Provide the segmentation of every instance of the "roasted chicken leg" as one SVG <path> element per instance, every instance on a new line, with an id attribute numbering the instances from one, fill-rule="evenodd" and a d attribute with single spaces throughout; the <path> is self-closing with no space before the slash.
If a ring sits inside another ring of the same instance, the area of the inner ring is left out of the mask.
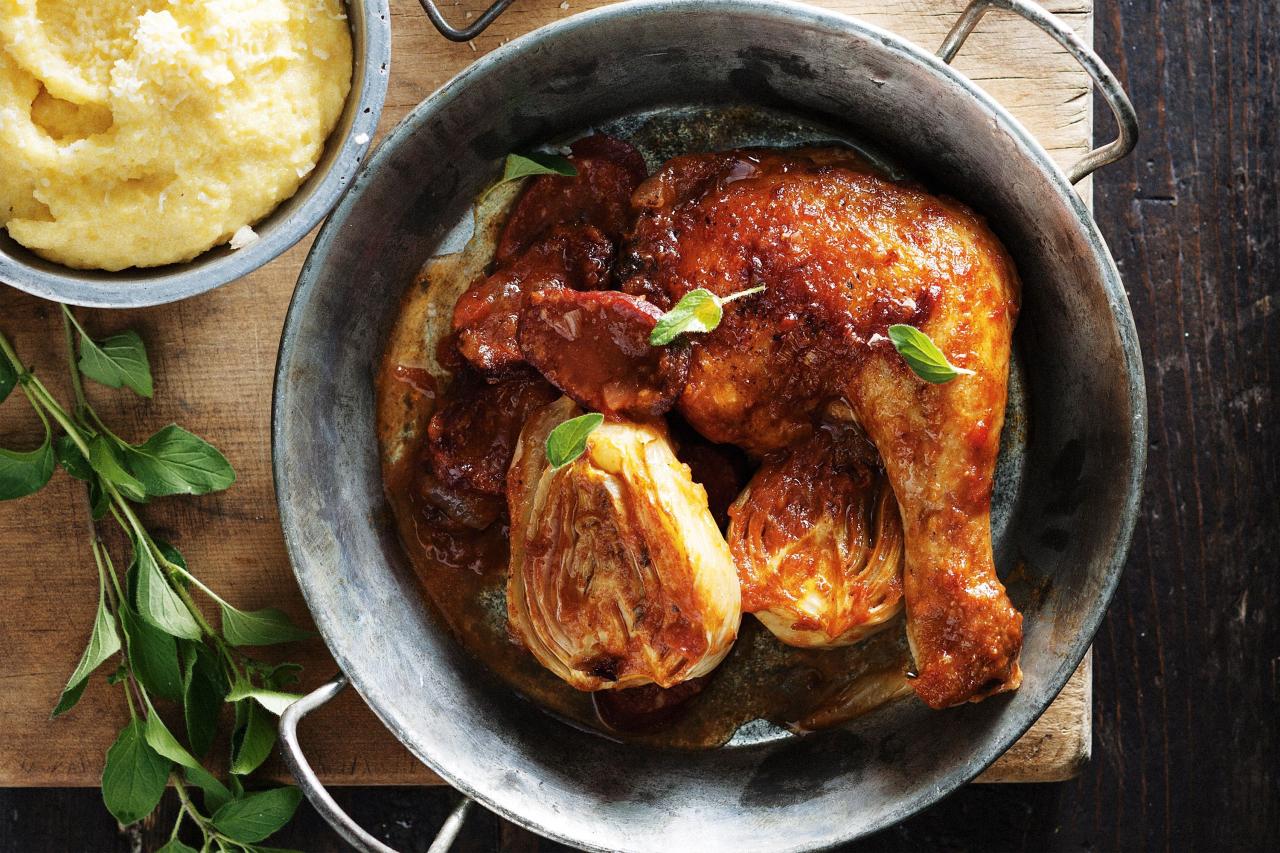
<path id="1" fill-rule="evenodd" d="M 727 305 L 720 327 L 696 340 L 680 410 L 693 426 L 710 440 L 736 444 L 758 455 L 786 447 L 813 433 L 815 415 L 833 400 L 845 401 L 881 456 L 900 508 L 905 540 L 904 590 L 908 637 L 915 660 L 914 690 L 928 705 L 941 708 L 1018 686 L 1022 622 L 995 573 L 990 530 L 990 499 L 1005 405 L 1012 330 L 1018 308 L 1019 284 L 1012 262 L 984 222 L 964 205 L 882 177 L 852 153 L 834 148 L 786 151 L 746 150 L 676 157 L 638 188 L 633 200 L 640 215 L 619 262 L 624 289 L 666 309 L 695 287 L 725 295 L 764 284 L 766 291 Z M 887 327 L 900 322 L 923 330 L 955 365 L 974 372 L 945 384 L 929 385 L 910 371 L 887 337 Z"/>

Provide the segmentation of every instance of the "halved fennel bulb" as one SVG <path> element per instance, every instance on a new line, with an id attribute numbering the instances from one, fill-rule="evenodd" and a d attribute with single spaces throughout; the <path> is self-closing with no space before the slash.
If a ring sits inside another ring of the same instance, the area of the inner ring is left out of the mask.
<path id="1" fill-rule="evenodd" d="M 882 628 L 902 609 L 903 532 L 898 507 L 874 450 L 853 424 L 826 424 L 810 438 L 768 458 L 730 509 L 729 543 L 741 578 L 744 611 L 752 613 L 776 636 L 787 644 L 804 647 L 827 647 L 853 644 Z"/>
<path id="2" fill-rule="evenodd" d="M 545 455 L 546 438 L 557 424 L 583 413 L 570 399 L 564 397 L 531 416 L 524 427 L 508 476 L 511 551 L 507 601 L 511 631 L 544 666 L 578 690 L 590 691 L 633 687 L 653 683 L 665 688 L 710 672 L 725 656 L 736 637 L 741 615 L 739 580 L 726 542 L 711 516 L 704 488 L 692 481 L 688 467 L 678 461 L 661 425 L 606 421 L 590 435 L 583 455 L 559 469 L 552 469 Z"/>

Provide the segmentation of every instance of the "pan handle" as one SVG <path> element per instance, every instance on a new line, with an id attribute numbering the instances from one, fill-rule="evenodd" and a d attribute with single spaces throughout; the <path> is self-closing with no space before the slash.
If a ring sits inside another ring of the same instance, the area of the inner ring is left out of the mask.
<path id="1" fill-rule="evenodd" d="M 451 41 L 460 42 L 465 42 L 474 38 L 484 30 L 510 5 L 513 0 L 497 0 L 471 24 L 463 29 L 455 28 L 447 22 L 439 8 L 433 0 L 419 0 L 420 4 L 432 23 L 441 34 Z"/>
<path id="2" fill-rule="evenodd" d="M 1118 138 L 1087 153 L 1066 172 L 1069 180 L 1073 185 L 1099 168 L 1117 161 L 1128 155 L 1136 145 L 1138 133 L 1138 120 L 1133 105 L 1118 80 L 1097 54 L 1080 39 L 1065 22 L 1029 0 L 973 0 L 959 17 L 938 51 L 939 59 L 949 64 L 987 11 L 993 7 L 1015 13 L 1044 31 L 1066 48 L 1090 76 L 1107 102 L 1115 118 L 1119 133 Z"/>
<path id="3" fill-rule="evenodd" d="M 394 849 L 386 845 L 360 827 L 335 801 L 319 780 L 304 756 L 298 740 L 297 725 L 306 716 L 338 695 L 349 684 L 345 675 L 338 673 L 330 681 L 289 705 L 280 717 L 279 730 L 282 753 L 300 788 L 316 810 L 345 840 L 362 853 L 397 853 Z M 462 827 L 473 801 L 465 796 L 450 814 L 428 849 L 428 853 L 447 853 Z"/>

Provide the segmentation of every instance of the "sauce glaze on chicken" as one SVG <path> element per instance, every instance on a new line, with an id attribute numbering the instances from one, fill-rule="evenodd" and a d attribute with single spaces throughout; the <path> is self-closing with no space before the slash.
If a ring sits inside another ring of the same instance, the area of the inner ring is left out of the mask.
<path id="1" fill-rule="evenodd" d="M 432 297 L 451 315 L 453 333 L 430 345 L 428 382 L 400 362 L 406 348 L 389 347 L 379 399 L 410 451 L 387 456 L 387 483 L 401 531 L 432 598 L 473 651 L 522 692 L 572 717 L 584 719 L 580 690 L 599 692 L 597 725 L 645 732 L 659 723 L 677 745 L 713 745 L 756 716 L 801 729 L 847 719 L 841 708 L 874 704 L 910 690 L 938 709 L 1017 687 L 1021 620 L 996 576 L 991 550 L 990 505 L 1019 287 L 1011 260 L 980 218 L 959 203 L 886 179 L 846 149 L 740 150 L 675 157 L 647 179 L 643 158 L 626 143 L 597 134 L 571 146 L 577 177 L 543 176 L 530 180 L 504 213 L 448 272 L 455 281 L 413 289 L 404 322 L 421 325 Z M 655 348 L 646 339 L 662 312 L 699 286 L 722 296 L 763 284 L 763 293 L 727 304 L 719 328 Z M 886 337 L 894 322 L 917 326 L 969 375 L 936 387 L 914 376 Z M 583 408 L 607 415 L 582 458 L 553 470 L 540 446 L 551 426 Z M 484 624 L 498 605 L 527 655 Z M 775 638 L 748 620 L 738 625 L 741 612 L 754 612 Z"/>

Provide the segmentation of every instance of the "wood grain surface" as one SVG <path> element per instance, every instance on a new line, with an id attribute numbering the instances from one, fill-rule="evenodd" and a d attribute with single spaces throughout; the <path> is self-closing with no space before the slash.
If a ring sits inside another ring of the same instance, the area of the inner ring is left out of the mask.
<path id="1" fill-rule="evenodd" d="M 141 437 L 175 419 L 215 442 L 238 469 L 239 481 L 228 493 L 205 498 L 164 500 L 146 508 L 143 515 L 156 533 L 179 544 L 194 570 L 230 600 L 247 609 L 276 604 L 305 622 L 306 615 L 285 557 L 274 505 L 268 443 L 272 375 L 279 330 L 307 246 L 303 244 L 257 274 L 214 292 L 173 306 L 126 312 L 80 312 L 95 334 L 135 327 L 147 340 L 157 381 L 154 402 L 95 387 L 90 393 L 103 417 L 125 437 Z M 8 600 L 0 615 L 0 678 L 6 735 L 0 742 L 0 786 L 97 785 L 102 756 L 125 714 L 117 691 L 96 679 L 76 711 L 55 722 L 47 714 L 78 656 L 92 613 L 95 580 L 88 549 L 89 517 L 81 488 L 60 475 L 43 494 L 0 505 L 0 585 Z M 1011 16 L 992 14 L 967 44 L 956 65 L 1009 107 L 1064 165 L 1087 150 L 1092 118 L 1087 77 L 1043 34 Z M 532 28 L 599 3 L 519 0 L 492 29 L 470 45 L 451 45 L 435 34 L 414 1 L 392 2 L 395 50 L 383 131 L 475 57 Z M 403 784 L 435 781 L 375 720 L 352 691 L 306 723 L 302 735 L 316 768 L 330 784 Z M 1087 661 L 1053 709 L 985 778 L 994 781 L 1053 781 L 1076 773 L 1089 751 L 1090 675 Z M 66 392 L 58 318 L 51 306 L 7 289 L 0 293 L 0 324 L 32 366 L 59 391 Z M 959 0 L 832 0 L 822 3 L 901 33 L 930 49 L 936 48 L 963 3 Z M 305 686 L 314 686 L 334 671 L 320 641 L 287 652 L 307 666 Z M 0 413 L 0 439 L 12 447 L 35 426 L 21 405 L 11 404 Z M 1089 0 L 1063 0 L 1047 4 L 1087 38 L 1092 37 Z M 463 3 L 449 13 L 460 19 L 483 4 Z"/>

